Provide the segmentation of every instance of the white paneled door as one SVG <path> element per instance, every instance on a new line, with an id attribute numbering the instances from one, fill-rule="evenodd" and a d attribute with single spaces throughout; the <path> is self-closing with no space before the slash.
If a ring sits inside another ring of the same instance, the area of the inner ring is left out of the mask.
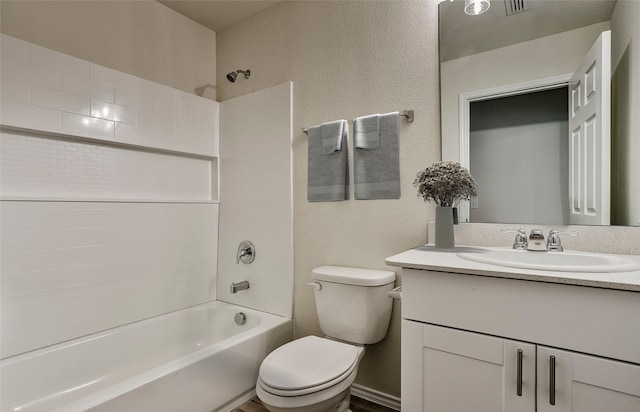
<path id="1" fill-rule="evenodd" d="M 595 224 L 608 225 L 610 221 L 610 98 L 611 78 L 611 32 L 607 31 L 602 33 L 585 57 L 571 79 L 569 94 L 569 170 L 570 224 Z"/>

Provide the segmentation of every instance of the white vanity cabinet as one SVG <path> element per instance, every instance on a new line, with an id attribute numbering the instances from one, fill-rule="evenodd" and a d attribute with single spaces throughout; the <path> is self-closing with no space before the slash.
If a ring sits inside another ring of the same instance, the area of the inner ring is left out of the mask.
<path id="1" fill-rule="evenodd" d="M 640 412 L 640 292 L 617 290 L 498 277 L 405 268 L 403 269 L 402 324 L 402 410 L 409 412 L 526 412 Z"/>
<path id="2" fill-rule="evenodd" d="M 475 412 L 490 411 L 535 412 L 535 345 L 413 321 L 403 320 L 402 325 L 402 411 Z M 518 369 L 521 374 L 518 380 Z"/>

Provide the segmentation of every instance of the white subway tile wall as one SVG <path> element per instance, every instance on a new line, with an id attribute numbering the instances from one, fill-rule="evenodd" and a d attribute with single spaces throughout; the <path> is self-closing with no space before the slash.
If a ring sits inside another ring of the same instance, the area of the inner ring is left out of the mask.
<path id="1" fill-rule="evenodd" d="M 113 147 L 104 145 L 7 133 L 2 133 L 0 148 L 0 193 L 3 198 L 76 199 L 108 200 L 179 201 L 211 201 L 211 160 L 204 158 L 192 158 Z"/>
<path id="2" fill-rule="evenodd" d="M 0 107 L 0 122 L 4 125 L 101 139 L 210 156 L 218 156 L 218 103 L 92 63 L 2 34 L 0 38 L 0 69 L 2 88 Z M 134 127 L 118 127 L 125 124 Z"/>
<path id="3" fill-rule="evenodd" d="M 10 127 L 0 133 L 0 309 L 0 357 L 5 358 L 64 341 L 216 299 L 219 206 L 211 201 L 218 201 L 218 103 L 87 62 L 5 35 L 0 35 L 0 124 Z"/>
<path id="4" fill-rule="evenodd" d="M 1 210 L 1 242 L 0 313 L 2 358 L 163 313 L 215 299 L 218 204 L 116 203 L 88 202 L 16 202 L 4 201 Z"/>

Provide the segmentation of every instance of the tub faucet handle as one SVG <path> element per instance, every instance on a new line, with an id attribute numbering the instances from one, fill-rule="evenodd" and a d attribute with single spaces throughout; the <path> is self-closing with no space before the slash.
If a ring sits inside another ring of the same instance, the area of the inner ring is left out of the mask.
<path id="1" fill-rule="evenodd" d="M 249 241 L 244 240 L 240 243 L 238 247 L 236 259 L 236 264 L 243 263 L 248 264 L 252 263 L 255 258 L 255 246 Z"/>
<path id="2" fill-rule="evenodd" d="M 502 233 L 514 233 L 516 234 L 515 239 L 513 245 L 513 249 L 527 249 L 527 238 L 526 231 L 522 228 L 520 228 L 516 230 L 512 229 L 502 230 Z"/>

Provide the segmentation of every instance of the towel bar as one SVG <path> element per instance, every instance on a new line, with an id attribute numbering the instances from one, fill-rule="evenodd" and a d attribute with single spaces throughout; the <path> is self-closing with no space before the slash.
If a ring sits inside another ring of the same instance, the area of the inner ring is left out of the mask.
<path id="1" fill-rule="evenodd" d="M 413 122 L 414 120 L 414 110 L 404 110 L 399 113 L 399 116 L 408 118 L 405 120 L 408 122 Z M 308 134 L 308 128 L 303 127 L 302 130 L 303 133 Z M 348 122 L 349 124 L 353 124 L 353 120 L 349 120 Z"/>

